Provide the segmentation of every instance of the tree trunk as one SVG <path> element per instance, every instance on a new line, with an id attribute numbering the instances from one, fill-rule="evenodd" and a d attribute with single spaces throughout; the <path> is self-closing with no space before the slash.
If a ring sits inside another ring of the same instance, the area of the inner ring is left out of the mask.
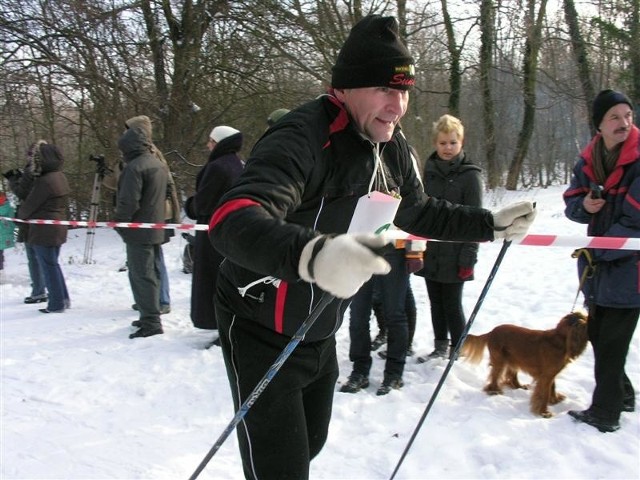
<path id="1" fill-rule="evenodd" d="M 509 168 L 506 186 L 507 190 L 516 190 L 524 161 L 526 157 L 530 140 L 534 129 L 536 108 L 536 86 L 538 55 L 542 39 L 542 29 L 545 13 L 547 0 L 541 0 L 537 17 L 535 13 L 535 6 L 536 0 L 529 0 L 529 16 L 523 63 L 523 88 L 524 110 L 522 127 L 519 133 L 515 154 Z"/>
<path id="2" fill-rule="evenodd" d="M 496 157 L 496 150 L 495 127 L 494 121 L 495 109 L 492 97 L 491 78 L 494 32 L 494 9 L 492 0 L 482 0 L 480 14 L 481 35 L 480 58 L 480 79 L 483 101 L 483 117 L 486 154 L 488 189 L 493 189 L 497 187 L 501 184 L 501 174 Z"/>
<path id="3" fill-rule="evenodd" d="M 447 7 L 447 0 L 441 0 L 443 18 L 447 40 L 447 47 L 450 57 L 450 62 L 449 81 L 450 91 L 448 105 L 449 113 L 454 116 L 460 117 L 460 98 L 462 78 L 460 62 L 461 52 L 456 43 L 455 35 L 452 20 Z"/>
<path id="4" fill-rule="evenodd" d="M 564 0 L 563 4 L 565 16 L 565 20 L 568 26 L 571 42 L 572 51 L 577 65 L 579 78 L 583 93 L 586 111 L 589 112 L 589 120 L 592 134 L 595 134 L 596 128 L 592 123 L 591 119 L 592 107 L 592 102 L 595 96 L 595 89 L 592 80 L 592 70 L 589 63 L 586 46 L 579 28 L 578 15 L 575 6 L 574 0 Z"/>

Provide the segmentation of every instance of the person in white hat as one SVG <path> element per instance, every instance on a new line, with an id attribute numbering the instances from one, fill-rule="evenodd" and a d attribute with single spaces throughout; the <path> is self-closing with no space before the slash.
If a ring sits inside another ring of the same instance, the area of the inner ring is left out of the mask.
<path id="1" fill-rule="evenodd" d="M 223 125 L 214 127 L 208 138 L 207 145 L 210 152 L 207 163 L 203 166 L 196 178 L 196 192 L 186 201 L 185 208 L 187 216 L 201 224 L 208 224 L 215 207 L 222 196 L 235 181 L 242 171 L 244 164 L 239 154 L 243 144 L 243 136 L 240 131 L 230 126 Z M 197 231 L 194 248 L 191 300 L 191 319 L 194 326 L 201 329 L 214 330 L 218 329 L 213 302 L 219 266 L 223 258 L 212 246 L 205 231 Z"/>

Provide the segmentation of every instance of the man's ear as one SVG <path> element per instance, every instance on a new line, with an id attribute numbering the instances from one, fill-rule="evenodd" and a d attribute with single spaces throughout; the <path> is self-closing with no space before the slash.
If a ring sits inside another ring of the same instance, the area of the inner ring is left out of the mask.
<path id="1" fill-rule="evenodd" d="M 334 93 L 336 97 L 340 102 L 344 103 L 345 99 L 345 90 L 343 89 L 334 89 Z"/>

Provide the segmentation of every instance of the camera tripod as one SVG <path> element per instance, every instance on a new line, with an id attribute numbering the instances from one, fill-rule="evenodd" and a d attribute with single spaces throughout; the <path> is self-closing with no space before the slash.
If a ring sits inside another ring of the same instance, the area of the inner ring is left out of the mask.
<path id="1" fill-rule="evenodd" d="M 105 159 L 103 155 L 97 156 L 91 155 L 90 160 L 97 162 L 96 172 L 95 174 L 89 214 L 89 225 L 87 231 L 83 263 L 88 264 L 93 263 L 92 257 L 95 235 L 95 227 L 91 224 L 96 221 L 97 217 L 100 198 L 101 185 L 105 176 L 113 171 L 106 166 Z"/>

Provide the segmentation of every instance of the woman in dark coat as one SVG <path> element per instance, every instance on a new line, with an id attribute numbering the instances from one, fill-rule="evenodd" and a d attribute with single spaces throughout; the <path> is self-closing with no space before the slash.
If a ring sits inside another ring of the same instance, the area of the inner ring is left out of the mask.
<path id="1" fill-rule="evenodd" d="M 235 181 L 245 166 L 238 154 L 242 147 L 243 137 L 241 132 L 229 126 L 218 126 L 213 129 L 207 143 L 210 153 L 208 160 L 196 177 L 196 193 L 187 200 L 185 208 L 187 215 L 198 223 L 207 225 L 219 200 Z M 223 258 L 211 245 L 206 231 L 196 231 L 191 300 L 191 319 L 195 327 L 205 329 L 218 329 L 213 303 L 219 266 Z"/>
<path id="2" fill-rule="evenodd" d="M 33 162 L 33 173 L 34 179 L 32 187 L 29 193 L 18 209 L 17 218 L 25 219 L 66 220 L 68 199 L 70 188 L 66 177 L 62 171 L 64 159 L 59 149 L 54 144 L 40 143 L 34 153 Z M 58 261 L 61 245 L 67 241 L 67 226 L 63 225 L 31 224 L 28 230 L 26 242 L 30 244 L 33 248 L 37 262 L 44 275 L 45 283 L 49 294 L 47 307 L 39 310 L 44 313 L 61 313 L 71 305 L 64 277 Z"/>
<path id="3" fill-rule="evenodd" d="M 428 242 L 424 257 L 424 269 L 416 274 L 425 278 L 430 304 L 435 350 L 426 358 L 444 358 L 448 356 L 450 338 L 452 348 L 456 346 L 462 334 L 466 321 L 462 305 L 463 283 L 473 279 L 474 266 L 477 260 L 478 243 Z M 482 207 L 482 188 L 481 169 L 468 160 L 463 150 L 464 128 L 460 120 L 450 115 L 443 115 L 433 126 L 433 142 L 436 149 L 426 161 L 423 176 L 424 189 L 428 195 L 458 204 Z M 420 363 L 427 360 L 423 357 L 419 357 Z"/>

